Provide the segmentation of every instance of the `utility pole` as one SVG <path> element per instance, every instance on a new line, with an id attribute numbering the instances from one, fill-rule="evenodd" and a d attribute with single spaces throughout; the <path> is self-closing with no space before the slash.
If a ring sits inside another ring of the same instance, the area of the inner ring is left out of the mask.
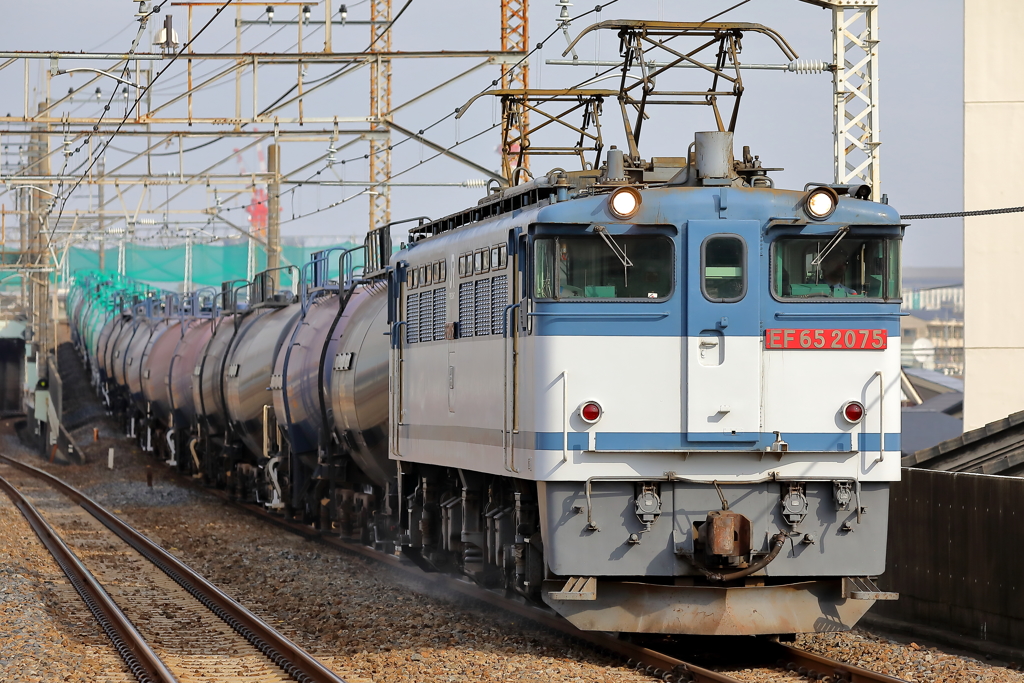
<path id="1" fill-rule="evenodd" d="M 190 231 L 186 234 L 185 241 L 185 260 L 184 267 L 183 288 L 182 293 L 184 294 L 193 290 L 193 247 L 194 233 Z"/>
<path id="2" fill-rule="evenodd" d="M 38 364 L 41 370 L 45 367 L 45 359 L 50 349 L 51 326 L 49 319 L 49 294 L 50 274 L 46 270 L 50 264 L 48 243 L 49 239 L 46 220 L 48 207 L 52 196 L 48 185 L 35 187 L 32 192 L 32 203 L 30 215 L 30 233 L 31 245 L 29 259 L 29 265 L 37 271 L 30 275 L 31 305 L 37 351 L 42 353 L 43 362 Z M 29 163 L 33 172 L 45 177 L 50 175 L 48 124 L 40 124 L 32 136 L 29 148 Z M 40 113 L 46 110 L 48 102 L 44 100 L 37 105 Z M 40 377 L 45 376 L 45 371 L 40 371 Z"/>
<path id="3" fill-rule="evenodd" d="M 268 171 L 271 175 L 267 190 L 267 206 L 268 210 L 267 221 L 267 269 L 273 269 L 280 266 L 280 218 L 279 201 L 281 174 L 280 146 L 275 143 L 268 146 Z"/>
<path id="4" fill-rule="evenodd" d="M 98 269 L 105 272 L 105 229 L 104 208 L 105 204 L 104 193 L 104 184 L 98 184 L 98 230 L 99 238 Z M 101 157 L 98 161 L 98 173 L 100 177 L 105 176 L 105 157 Z"/>
<path id="5" fill-rule="evenodd" d="M 381 183 L 370 187 L 369 229 L 374 229 L 390 223 L 390 196 L 388 184 L 391 176 L 391 148 L 390 138 L 379 140 L 372 137 L 369 144 L 369 179 L 371 183 Z M 370 102 L 371 130 L 390 130 L 383 122 L 389 117 L 391 106 L 391 79 L 392 69 L 391 60 L 378 55 L 371 61 L 370 92 Z M 370 53 L 391 52 L 391 0 L 371 0 Z"/>

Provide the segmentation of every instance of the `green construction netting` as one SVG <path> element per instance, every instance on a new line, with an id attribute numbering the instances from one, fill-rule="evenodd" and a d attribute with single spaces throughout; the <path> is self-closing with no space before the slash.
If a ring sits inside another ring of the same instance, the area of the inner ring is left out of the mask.
<path id="1" fill-rule="evenodd" d="M 185 274 L 185 259 L 186 247 L 182 245 L 163 247 L 128 244 L 125 250 L 125 273 L 127 277 L 167 289 L 179 289 Z M 192 246 L 192 279 L 194 287 L 209 286 L 219 287 L 223 281 L 246 278 L 248 249 L 245 243 L 235 244 L 202 244 Z M 311 254 L 334 246 L 350 248 L 358 245 L 350 243 L 326 246 L 306 246 L 282 245 L 281 265 L 302 265 L 308 262 Z M 69 271 L 72 275 L 78 271 L 99 269 L 99 251 L 73 247 L 68 251 Z M 117 248 L 106 249 L 105 260 L 106 271 L 116 271 L 118 261 Z M 256 249 L 256 272 L 266 268 L 266 256 L 263 249 Z M 337 275 L 339 250 L 330 257 L 332 278 Z M 362 266 L 362 251 L 353 255 L 353 267 Z"/>

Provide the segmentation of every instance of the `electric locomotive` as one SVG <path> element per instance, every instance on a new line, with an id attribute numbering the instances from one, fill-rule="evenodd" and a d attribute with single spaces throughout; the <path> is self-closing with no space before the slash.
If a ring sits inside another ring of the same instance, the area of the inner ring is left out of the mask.
<path id="1" fill-rule="evenodd" d="M 413 242 L 393 257 L 390 458 L 399 466 L 405 551 L 432 564 L 450 563 L 483 581 L 503 567 L 518 590 L 542 600 L 582 629 L 655 633 L 760 634 L 849 628 L 882 593 L 870 581 L 884 570 L 889 484 L 899 478 L 899 269 L 902 228 L 896 211 L 839 187 L 822 186 L 803 192 L 775 190 L 756 165 L 732 161 L 732 133 L 697 133 L 693 164 L 628 168 L 616 149 L 599 172 L 554 173 L 500 194 L 480 207 L 410 231 Z M 472 213 L 490 211 L 494 217 L 473 222 Z"/>

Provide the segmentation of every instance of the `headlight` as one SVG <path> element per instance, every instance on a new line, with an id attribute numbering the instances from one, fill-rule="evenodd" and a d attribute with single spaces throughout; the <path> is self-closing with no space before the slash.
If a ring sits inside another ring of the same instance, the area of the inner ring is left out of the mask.
<path id="1" fill-rule="evenodd" d="M 835 210 L 838 203 L 838 195 L 832 188 L 826 187 L 819 187 L 810 192 L 805 199 L 805 210 L 809 216 L 815 219 L 820 220 L 827 219 Z"/>
<path id="2" fill-rule="evenodd" d="M 636 189 L 629 187 L 622 187 L 614 191 L 610 196 L 608 202 L 609 210 L 612 215 L 620 219 L 627 219 L 636 214 L 642 202 L 641 194 Z"/>

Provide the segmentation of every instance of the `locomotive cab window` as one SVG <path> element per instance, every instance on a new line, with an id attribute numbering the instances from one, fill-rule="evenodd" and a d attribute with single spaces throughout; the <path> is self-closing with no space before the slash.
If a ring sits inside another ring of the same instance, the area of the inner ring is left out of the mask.
<path id="1" fill-rule="evenodd" d="M 772 290 L 776 297 L 785 300 L 843 300 L 849 302 L 872 300 L 898 300 L 900 296 L 900 256 L 901 242 L 898 238 L 825 235 L 809 237 L 787 237 L 776 240 L 772 248 Z"/>
<path id="2" fill-rule="evenodd" d="M 534 240 L 534 296 L 539 299 L 570 300 L 662 300 L 670 296 L 672 290 L 674 253 L 672 240 L 662 236 L 613 235 L 607 241 L 600 235 L 589 234 L 580 236 L 542 237 Z"/>
<path id="3" fill-rule="evenodd" d="M 746 257 L 746 245 L 744 240 L 737 235 L 730 234 L 710 235 L 701 245 L 701 286 L 703 294 L 708 300 L 719 303 L 733 303 L 742 300 L 746 294 L 747 282 L 745 265 Z"/>

